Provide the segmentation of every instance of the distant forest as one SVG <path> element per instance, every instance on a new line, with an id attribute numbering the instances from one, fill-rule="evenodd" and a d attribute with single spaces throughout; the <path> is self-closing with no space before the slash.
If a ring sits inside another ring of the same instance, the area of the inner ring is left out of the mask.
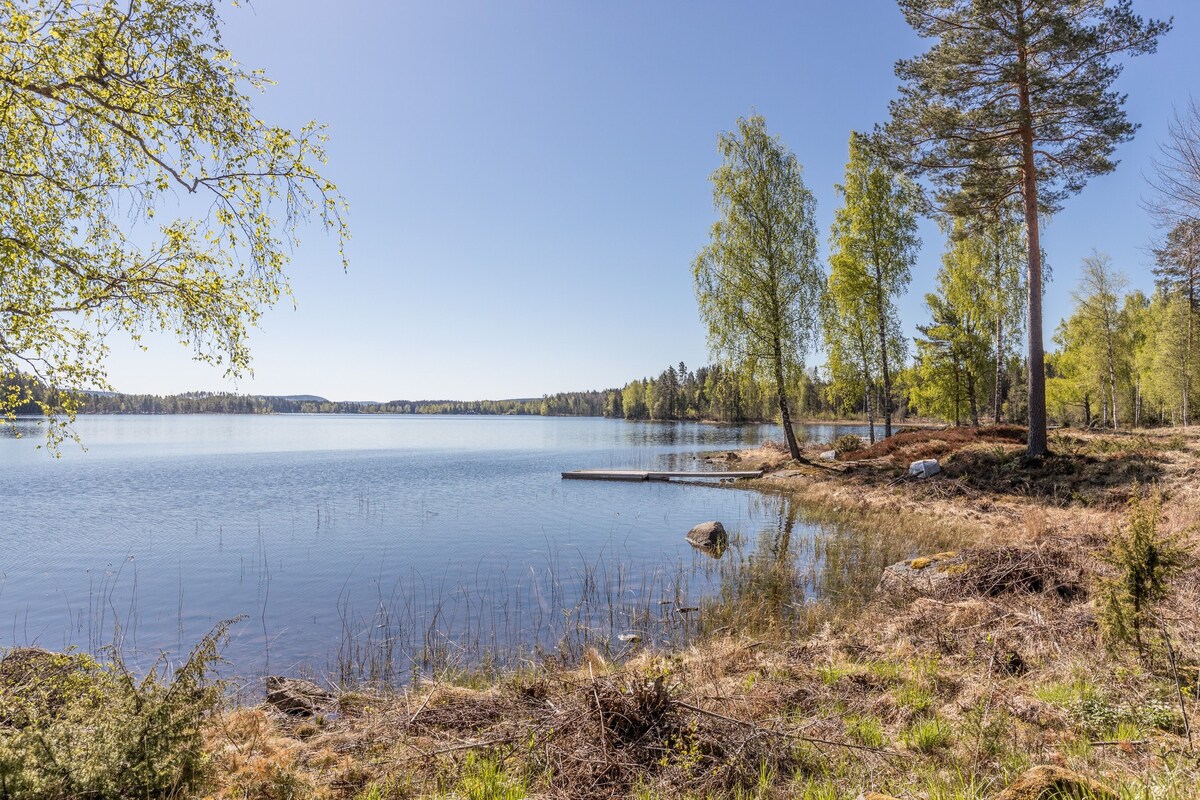
<path id="1" fill-rule="evenodd" d="M 465 401 L 455 400 L 394 400 L 386 402 L 337 402 L 311 396 L 273 396 L 212 392 L 191 392 L 174 395 L 85 393 L 75 396 L 77 414 L 260 414 L 317 413 L 346 414 L 457 414 L 609 417 L 639 420 L 700 420 L 739 423 L 777 420 L 777 404 L 770 390 L 750 377 L 719 366 L 703 366 L 693 371 L 681 362 L 662 371 L 658 376 L 631 380 L 621 388 L 556 393 L 539 398 Z M 845 412 L 843 399 L 834 396 L 831 384 L 813 370 L 800 373 L 793 382 L 791 399 L 800 416 L 808 418 L 831 418 Z M 47 391 L 41 384 L 23 375 L 7 388 L 29 399 L 16 410 L 18 414 L 41 415 L 36 399 L 45 399 Z"/>

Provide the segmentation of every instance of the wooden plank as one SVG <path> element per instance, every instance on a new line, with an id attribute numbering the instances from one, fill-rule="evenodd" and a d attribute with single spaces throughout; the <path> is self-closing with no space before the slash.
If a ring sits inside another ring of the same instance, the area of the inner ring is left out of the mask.
<path id="1" fill-rule="evenodd" d="M 578 470 L 561 473 L 563 479 L 632 481 L 666 481 L 674 478 L 687 479 L 726 479 L 759 478 L 764 474 L 760 471 L 659 471 L 629 470 L 590 470 Z"/>

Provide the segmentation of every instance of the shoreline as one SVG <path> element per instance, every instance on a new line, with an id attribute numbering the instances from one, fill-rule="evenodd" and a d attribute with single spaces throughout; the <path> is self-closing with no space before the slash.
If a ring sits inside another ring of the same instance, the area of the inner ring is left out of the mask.
<path id="1" fill-rule="evenodd" d="M 1051 456 L 1035 468 L 1020 465 L 1022 446 L 1003 430 L 922 429 L 832 462 L 792 463 L 774 447 L 696 454 L 699 459 L 766 468 L 765 476 L 721 485 L 789 499 L 778 537 L 760 542 L 731 583 L 692 611 L 706 626 L 704 638 L 685 648 L 641 649 L 635 641 L 611 657 L 590 649 L 574 664 L 550 659 L 505 671 L 477 670 L 446 673 L 400 690 L 368 685 L 320 687 L 304 709 L 284 711 L 279 701 L 227 707 L 210 717 L 202 736 L 214 769 L 207 797 L 279 794 L 364 800 L 457 796 L 475 797 L 794 798 L 950 796 L 1010 800 L 1004 788 L 1050 776 L 1085 788 L 1095 797 L 1135 796 L 1186 797 L 1200 795 L 1200 766 L 1190 754 L 1185 725 L 1200 713 L 1192 680 L 1200 683 L 1200 633 L 1188 622 L 1200 615 L 1200 572 L 1193 557 L 1170 577 L 1161 625 L 1172 646 L 1169 662 L 1159 633 L 1148 638 L 1149 656 L 1116 641 L 1103 619 L 1103 592 L 1115 569 L 1105 552 L 1114 533 L 1128 526 L 1130 498 L 1152 484 L 1165 494 L 1159 528 L 1195 553 L 1200 522 L 1200 430 L 1124 433 L 1056 432 Z M 909 460 L 938 457 L 944 472 L 926 481 L 896 481 Z M 812 543 L 790 539 L 792 520 L 823 526 Z"/>

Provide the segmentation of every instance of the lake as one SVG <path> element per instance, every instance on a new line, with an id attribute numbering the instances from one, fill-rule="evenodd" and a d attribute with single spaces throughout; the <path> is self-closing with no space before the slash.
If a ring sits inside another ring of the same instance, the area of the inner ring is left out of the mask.
<path id="1" fill-rule="evenodd" d="M 818 531 L 758 493 L 680 484 L 562 481 L 561 471 L 585 468 L 697 468 L 693 453 L 752 446 L 781 434 L 777 427 L 635 422 L 590 418 L 351 415 L 86 416 L 74 426 L 86 448 L 65 442 L 58 460 L 46 455 L 37 421 L 18 421 L 23 438 L 0 436 L 0 479 L 6 502 L 0 525 L 0 647 L 23 645 L 94 650 L 115 642 L 132 661 L 146 666 L 162 651 L 176 658 L 221 620 L 240 617 L 225 653 L 237 675 L 316 672 L 349 678 L 402 679 L 442 664 L 467 664 L 502 653 L 556 652 L 591 644 L 613 651 L 635 636 L 647 642 L 682 643 L 690 634 L 686 608 L 720 589 L 726 570 L 787 521 L 789 537 Z M 735 547 L 719 562 L 687 546 L 683 535 L 697 522 L 720 519 L 733 536 Z M 810 425 L 807 436 L 824 442 L 857 428 Z"/>

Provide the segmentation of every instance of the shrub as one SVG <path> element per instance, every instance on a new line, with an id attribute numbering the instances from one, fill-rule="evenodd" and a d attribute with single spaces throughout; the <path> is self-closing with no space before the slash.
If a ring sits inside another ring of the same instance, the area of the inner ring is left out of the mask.
<path id="1" fill-rule="evenodd" d="M 863 449 L 863 441 L 860 436 L 853 434 L 845 434 L 836 438 L 832 444 L 833 448 L 838 455 L 855 452 Z"/>
<path id="2" fill-rule="evenodd" d="M 232 620 L 221 623 L 195 647 L 184 664 L 171 674 L 161 660 L 140 680 L 131 673 L 118 652 L 112 649 L 106 664 L 80 653 L 55 654 L 34 650 L 13 651 L 0 662 L 0 795 L 6 798 L 86 797 L 96 800 L 136 797 L 172 797 L 186 795 L 200 785 L 205 769 L 201 724 L 222 698 L 223 686 L 211 677 Z"/>
<path id="3" fill-rule="evenodd" d="M 1118 569 L 1118 575 L 1102 582 L 1102 601 L 1101 622 L 1111 642 L 1122 642 L 1133 646 L 1142 654 L 1147 653 L 1142 631 L 1149 621 L 1154 605 L 1166 595 L 1168 579 L 1183 567 L 1186 553 L 1175 540 L 1160 533 L 1158 527 L 1161 508 L 1161 494 L 1156 490 L 1144 498 L 1135 485 L 1131 499 L 1125 528 L 1116 532 L 1106 554 L 1106 560 Z"/>

